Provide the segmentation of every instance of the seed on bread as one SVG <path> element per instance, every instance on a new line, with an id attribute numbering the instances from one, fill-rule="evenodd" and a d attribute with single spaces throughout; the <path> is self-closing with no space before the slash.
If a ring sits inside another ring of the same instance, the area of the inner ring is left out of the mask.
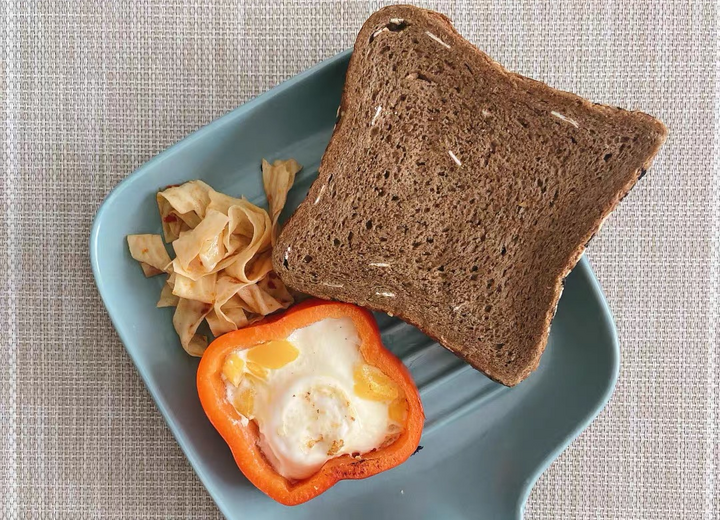
<path id="1" fill-rule="evenodd" d="M 451 49 L 452 47 L 446 43 L 437 36 L 429 31 L 425 31 L 426 35 L 441 45 L 448 49 Z"/>

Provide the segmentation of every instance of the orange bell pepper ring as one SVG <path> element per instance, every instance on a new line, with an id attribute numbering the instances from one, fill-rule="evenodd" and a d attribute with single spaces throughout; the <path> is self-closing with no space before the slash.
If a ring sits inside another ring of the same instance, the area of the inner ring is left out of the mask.
<path id="1" fill-rule="evenodd" d="M 401 361 L 383 346 L 377 325 L 370 311 L 354 305 L 320 300 L 308 300 L 279 315 L 268 318 L 256 324 L 221 336 L 210 345 L 203 355 L 197 372 L 197 386 L 200 400 L 207 417 L 228 445 L 239 468 L 254 485 L 273 499 L 285 505 L 297 505 L 316 497 L 341 480 L 366 478 L 397 466 L 409 458 L 417 449 L 423 428 L 424 414 L 418 391 L 408 370 Z M 327 318 L 351 318 L 360 339 L 359 349 L 365 363 L 378 369 L 394 383 L 407 401 L 405 421 L 395 441 L 354 457 L 347 453 L 327 460 L 318 471 L 305 479 L 293 481 L 280 475 L 263 454 L 259 445 L 259 429 L 256 421 L 241 421 L 242 417 L 227 397 L 226 384 L 221 375 L 225 361 L 231 352 L 256 346 L 270 341 L 283 340 L 295 331 Z"/>

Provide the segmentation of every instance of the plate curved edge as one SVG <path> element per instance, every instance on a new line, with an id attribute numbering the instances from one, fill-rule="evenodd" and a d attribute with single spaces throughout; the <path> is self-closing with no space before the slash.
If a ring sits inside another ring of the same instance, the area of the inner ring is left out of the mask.
<path id="1" fill-rule="evenodd" d="M 610 333 L 612 340 L 609 350 L 611 356 L 610 360 L 612 365 L 612 375 L 607 381 L 607 385 L 599 395 L 594 407 L 588 411 L 584 418 L 579 422 L 575 429 L 564 438 L 541 462 L 537 467 L 534 473 L 524 484 L 516 506 L 516 518 L 519 520 L 523 519 L 527 501 L 535 485 L 541 476 L 547 469 L 568 447 L 595 419 L 606 406 L 612 397 L 619 377 L 620 365 L 620 351 L 617 330 L 612 314 L 600 284 L 587 258 L 584 254 L 574 269 L 582 275 L 592 292 L 592 296 L 598 301 L 601 312 L 600 316 L 603 326 L 607 328 Z"/>

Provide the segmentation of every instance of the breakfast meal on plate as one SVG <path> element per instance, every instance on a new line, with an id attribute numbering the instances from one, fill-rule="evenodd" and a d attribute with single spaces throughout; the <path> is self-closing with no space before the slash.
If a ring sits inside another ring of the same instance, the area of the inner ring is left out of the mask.
<path id="1" fill-rule="evenodd" d="M 184 349 L 192 356 L 201 356 L 208 345 L 207 336 L 197 333 L 199 325 L 206 320 L 212 333 L 216 337 L 249 325 L 293 303 L 293 297 L 272 270 L 271 249 L 277 235 L 277 221 L 300 165 L 293 159 L 286 161 L 262 162 L 262 173 L 270 214 L 242 198 L 235 198 L 218 192 L 200 180 L 190 181 L 178 186 L 170 186 L 156 194 L 165 242 L 172 242 L 175 258 L 171 260 L 166 250 L 161 236 L 152 234 L 128 235 L 127 240 L 131 256 L 139 262 L 146 277 L 168 273 L 157 307 L 176 307 L 173 324 Z"/>
<path id="2" fill-rule="evenodd" d="M 392 314 L 416 326 L 495 381 L 511 386 L 523 380 L 538 366 L 565 279 L 606 217 L 644 174 L 668 134 L 663 124 L 647 114 L 597 104 L 510 72 L 460 36 L 445 15 L 410 6 L 391 6 L 374 13 L 360 30 L 348 68 L 337 124 L 310 192 L 281 231 L 272 253 L 275 270 L 288 287 L 317 297 L 348 302 Z"/>
<path id="3" fill-rule="evenodd" d="M 310 500 L 341 480 L 365 478 L 399 465 L 417 450 L 425 419 L 419 393 L 406 366 L 383 346 L 371 310 L 383 311 L 411 323 L 494 380 L 511 387 L 524 379 L 539 365 L 565 279 L 606 217 L 644 174 L 668 134 L 662 123 L 647 114 L 597 104 L 510 72 L 461 37 L 444 15 L 411 6 L 391 6 L 374 13 L 360 30 L 348 68 L 337 123 L 309 193 L 280 231 L 279 218 L 300 165 L 294 160 L 261 163 L 269 210 L 218 192 L 200 179 L 169 187 L 156 194 L 163 235 L 128 235 L 128 247 L 146 276 L 167 275 L 157 307 L 175 306 L 173 324 L 185 351 L 201 358 L 196 383 L 203 410 L 230 448 L 239 468 L 255 486 L 279 502 L 290 506 Z M 205 319 L 214 338 L 212 344 L 198 328 Z M 295 294 L 316 297 L 293 306 Z M 175 258 L 168 256 L 164 242 L 172 242 Z"/>
<path id="4" fill-rule="evenodd" d="M 418 447 L 424 419 L 420 397 L 407 368 L 382 345 L 378 328 L 370 312 L 354 305 L 310 299 L 285 312 L 255 325 L 222 336 L 213 342 L 202 357 L 197 374 L 197 386 L 202 406 L 211 422 L 228 444 L 239 468 L 254 485 L 277 501 L 287 505 L 299 504 L 321 494 L 340 480 L 365 478 L 396 466 L 412 455 Z"/>

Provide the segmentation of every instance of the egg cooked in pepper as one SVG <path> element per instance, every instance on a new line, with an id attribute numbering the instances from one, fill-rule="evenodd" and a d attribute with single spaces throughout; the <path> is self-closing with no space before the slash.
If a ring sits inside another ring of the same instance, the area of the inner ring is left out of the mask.
<path id="1" fill-rule="evenodd" d="M 203 357 L 198 373 L 198 387 L 202 405 L 211 421 L 229 444 L 240 468 L 255 485 L 273 498 L 285 504 L 301 503 L 323 492 L 339 480 L 367 477 L 393 467 L 408 458 L 416 450 L 424 418 L 417 390 L 405 366 L 381 344 L 377 327 L 370 313 L 356 306 L 315 300 L 299 305 L 276 319 L 223 336 L 213 343 Z"/>

